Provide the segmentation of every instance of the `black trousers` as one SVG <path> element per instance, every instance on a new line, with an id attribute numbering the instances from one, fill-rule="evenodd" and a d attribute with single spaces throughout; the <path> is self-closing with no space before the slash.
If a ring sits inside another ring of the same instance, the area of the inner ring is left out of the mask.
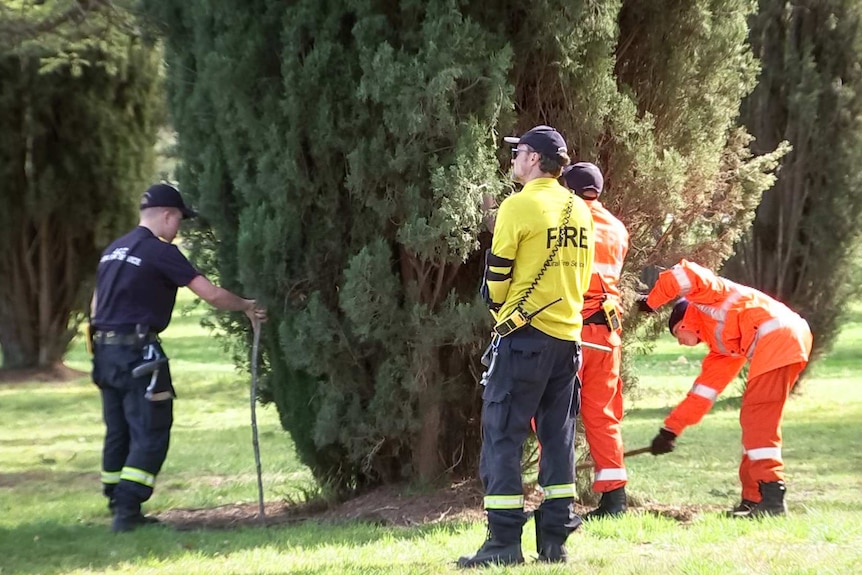
<path id="1" fill-rule="evenodd" d="M 537 436 L 542 447 L 539 471 L 539 483 L 547 491 L 540 509 L 540 528 L 546 541 L 564 542 L 570 532 L 580 524 L 580 518 L 573 512 L 575 465 L 574 449 L 575 425 L 580 402 L 578 373 L 581 351 L 578 342 L 558 340 L 528 325 L 502 339 L 498 348 L 497 363 L 483 392 L 483 440 L 480 464 L 480 474 L 486 493 L 486 508 L 492 536 L 506 543 L 519 542 L 526 517 L 522 501 L 520 507 L 512 503 L 523 494 L 521 467 L 523 444 L 532 430 L 530 421 L 535 418 Z"/>
<path id="2" fill-rule="evenodd" d="M 165 356 L 158 342 L 152 342 L 142 347 L 134 346 L 97 344 L 94 351 L 93 380 L 101 391 L 103 417 L 106 427 L 102 463 L 102 478 L 105 495 L 113 500 L 116 512 L 133 514 L 140 512 L 141 503 L 149 499 L 152 494 L 156 478 L 166 458 L 173 419 L 173 399 L 152 401 L 145 396 L 151 381 L 151 375 L 134 378 L 130 372 L 143 362 Z M 159 370 L 153 392 L 173 390 L 169 368 L 167 363 Z"/>

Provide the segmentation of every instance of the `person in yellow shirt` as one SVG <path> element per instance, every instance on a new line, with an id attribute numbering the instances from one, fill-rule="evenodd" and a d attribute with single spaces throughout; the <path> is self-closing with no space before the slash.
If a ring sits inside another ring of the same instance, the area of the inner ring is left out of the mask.
<path id="1" fill-rule="evenodd" d="M 518 138 L 505 138 L 513 147 L 512 176 L 524 189 L 504 200 L 498 211 L 491 250 L 486 254 L 486 268 L 482 293 L 497 323 L 489 353 L 490 361 L 483 378 L 483 440 L 480 464 L 490 536 L 474 555 L 459 558 L 458 567 L 522 563 L 521 536 L 526 520 L 520 464 L 523 444 L 531 430 L 531 420 L 535 417 L 537 437 L 543 447 L 540 459 L 539 481 L 545 497 L 536 514 L 539 561 L 566 562 L 565 540 L 582 522 L 574 510 L 574 440 L 580 385 L 577 375 L 580 363 L 581 311 L 590 280 L 594 250 L 593 220 L 587 205 L 558 182 L 563 167 L 570 163 L 565 140 L 554 128 L 539 125 Z"/>

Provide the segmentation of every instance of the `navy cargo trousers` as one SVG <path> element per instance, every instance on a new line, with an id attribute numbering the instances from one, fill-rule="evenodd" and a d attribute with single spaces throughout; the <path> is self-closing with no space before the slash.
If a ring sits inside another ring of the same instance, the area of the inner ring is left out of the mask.
<path id="1" fill-rule="evenodd" d="M 580 518 L 573 512 L 575 464 L 574 447 L 576 418 L 580 407 L 580 383 L 577 375 L 580 364 L 581 352 L 579 343 L 553 338 L 529 325 L 500 340 L 496 361 L 483 393 L 483 440 L 480 464 L 480 474 L 486 494 L 485 503 L 492 538 L 506 544 L 519 542 L 526 519 L 521 471 L 523 444 L 532 430 L 531 421 L 535 417 L 537 437 L 542 447 L 539 468 L 539 483 L 544 492 L 544 499 L 537 517 L 544 541 L 563 543 L 571 532 L 580 525 Z"/>
<path id="2" fill-rule="evenodd" d="M 140 512 L 141 503 L 149 499 L 152 494 L 156 478 L 166 458 L 173 419 L 173 399 L 153 401 L 146 398 L 146 390 L 151 381 L 151 375 L 135 378 L 130 374 L 134 368 L 145 361 L 165 356 L 158 342 L 144 344 L 143 351 L 140 345 L 118 345 L 96 344 L 94 352 L 93 380 L 100 389 L 106 433 L 103 447 L 102 474 L 103 490 L 115 512 L 133 515 Z M 154 391 L 173 390 L 169 369 L 166 363 L 159 371 Z"/>

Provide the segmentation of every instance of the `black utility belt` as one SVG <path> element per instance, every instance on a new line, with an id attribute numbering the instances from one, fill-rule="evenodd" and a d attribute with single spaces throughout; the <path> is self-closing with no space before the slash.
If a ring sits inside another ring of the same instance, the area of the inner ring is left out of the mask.
<path id="1" fill-rule="evenodd" d="M 108 345 L 136 345 L 158 341 L 158 334 L 155 332 L 150 332 L 140 337 L 136 334 L 132 333 L 123 333 L 112 331 L 106 331 L 96 330 L 93 335 L 93 342 L 97 344 Z"/>
<path id="2" fill-rule="evenodd" d="M 605 314 L 601 309 L 583 320 L 583 325 L 603 325 L 609 327 Z"/>

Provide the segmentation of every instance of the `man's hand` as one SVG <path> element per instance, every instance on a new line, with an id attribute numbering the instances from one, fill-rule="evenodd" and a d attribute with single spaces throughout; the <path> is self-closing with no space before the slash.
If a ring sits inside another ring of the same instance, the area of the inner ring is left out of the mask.
<path id="1" fill-rule="evenodd" d="M 658 455 L 669 453 L 675 449 L 675 440 L 677 435 L 670 431 L 662 427 L 652 441 L 650 448 L 650 453 L 657 456 Z"/>
<path id="2" fill-rule="evenodd" d="M 256 300 L 245 300 L 248 304 L 244 311 L 246 315 L 252 323 L 259 322 L 263 323 L 267 321 L 267 310 L 261 307 L 257 307 Z"/>

